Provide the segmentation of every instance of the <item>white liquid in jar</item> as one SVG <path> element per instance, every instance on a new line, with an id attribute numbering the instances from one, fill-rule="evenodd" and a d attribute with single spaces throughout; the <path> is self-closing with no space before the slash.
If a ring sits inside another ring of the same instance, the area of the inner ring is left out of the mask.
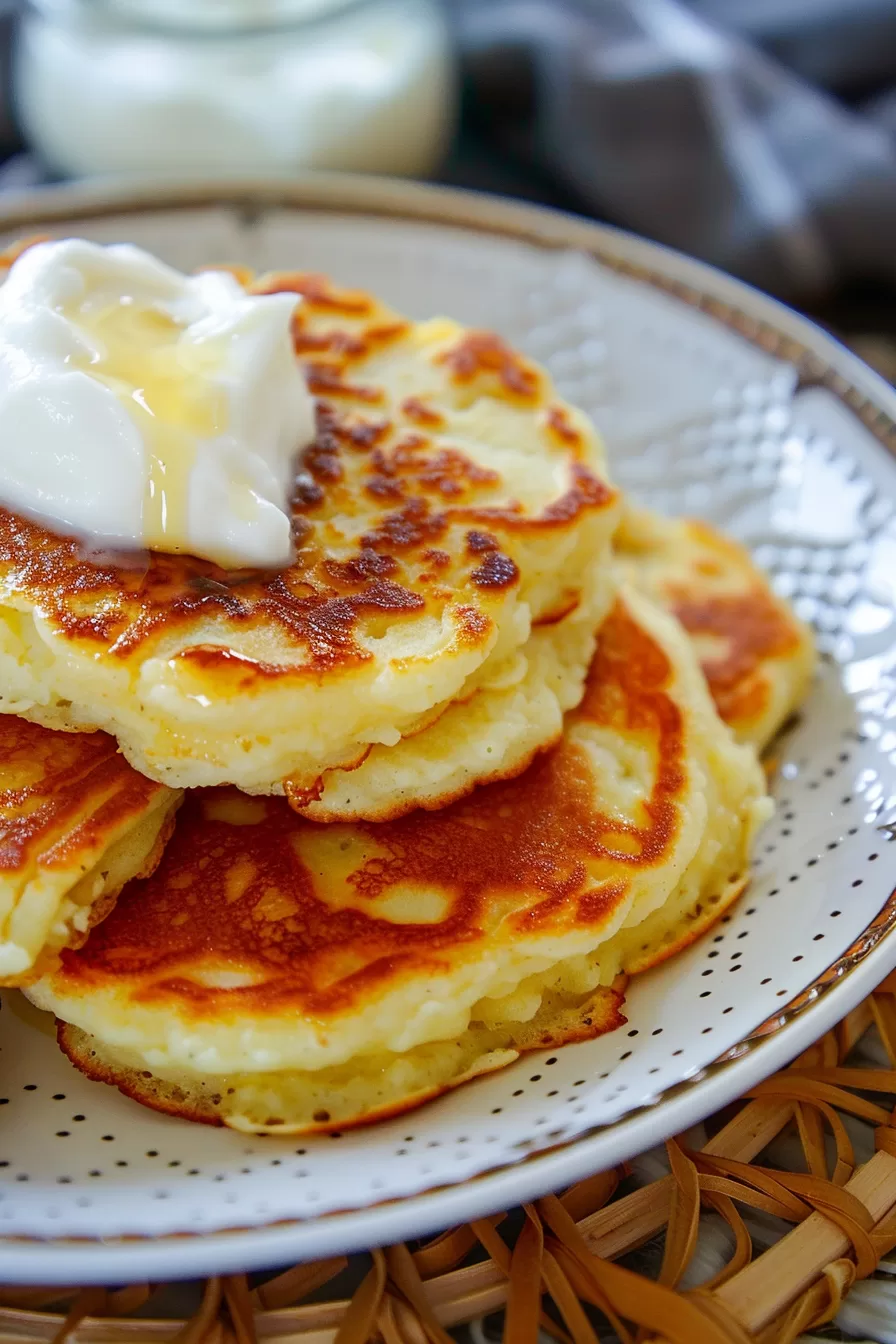
<path id="1" fill-rule="evenodd" d="M 423 176 L 435 166 L 449 134 L 454 90 L 448 33 L 437 0 L 376 0 L 348 6 L 333 0 L 110 0 L 106 5 L 44 0 L 23 21 L 16 55 L 16 98 L 27 136 L 51 168 L 66 175 L 217 173 L 285 173 L 307 167 Z"/>

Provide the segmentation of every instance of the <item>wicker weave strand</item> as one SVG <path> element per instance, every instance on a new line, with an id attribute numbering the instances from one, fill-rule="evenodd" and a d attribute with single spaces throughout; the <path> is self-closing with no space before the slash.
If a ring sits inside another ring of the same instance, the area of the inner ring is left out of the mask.
<path id="1" fill-rule="evenodd" d="M 896 1246 L 896 1118 L 889 1107 L 896 1101 L 896 976 L 891 976 L 867 1002 L 784 1071 L 754 1088 L 698 1152 L 679 1139 L 667 1143 L 670 1175 L 618 1197 L 621 1170 L 599 1174 L 564 1193 L 526 1206 L 524 1222 L 512 1246 L 502 1233 L 503 1215 L 449 1231 L 417 1250 L 401 1245 L 371 1252 L 371 1268 L 352 1299 L 302 1303 L 346 1268 L 342 1257 L 296 1267 L 252 1290 L 244 1275 L 208 1280 L 199 1309 L 188 1321 L 136 1319 L 130 1314 L 151 1300 L 154 1289 L 144 1284 L 121 1289 L 0 1289 L 0 1338 L 5 1344 L 132 1341 L 136 1344 L 288 1344 L 450 1344 L 448 1328 L 505 1307 L 504 1339 L 511 1344 L 536 1344 L 539 1328 L 566 1344 L 599 1344 L 586 1303 L 600 1311 L 623 1344 L 793 1344 L 798 1335 L 832 1321 L 853 1283 L 873 1273 L 882 1257 Z M 723 1269 L 697 1290 L 677 1291 L 694 1253 L 702 1213 L 712 1210 L 733 1232 L 733 1252 Z M 741 1209 L 763 1211 L 794 1224 L 789 1233 L 756 1259 Z M 666 1229 L 661 1271 L 653 1281 L 613 1262 Z M 798 1136 L 804 1171 L 773 1170 L 757 1161 L 772 1140 L 786 1131 Z M 873 1022 L 889 1058 L 890 1068 L 849 1068 L 845 1057 Z M 843 1114 L 875 1126 L 875 1155 L 858 1168 Z"/>

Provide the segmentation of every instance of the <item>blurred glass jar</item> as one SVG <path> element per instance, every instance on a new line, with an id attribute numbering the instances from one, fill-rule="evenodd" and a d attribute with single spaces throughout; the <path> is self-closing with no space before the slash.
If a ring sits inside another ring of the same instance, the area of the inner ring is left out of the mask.
<path id="1" fill-rule="evenodd" d="M 436 166 L 452 128 L 455 89 L 450 38 L 438 0 L 28 0 L 17 39 L 14 82 L 18 114 L 28 141 L 52 171 L 69 176 L 120 174 L 286 173 L 307 167 L 424 176 Z"/>

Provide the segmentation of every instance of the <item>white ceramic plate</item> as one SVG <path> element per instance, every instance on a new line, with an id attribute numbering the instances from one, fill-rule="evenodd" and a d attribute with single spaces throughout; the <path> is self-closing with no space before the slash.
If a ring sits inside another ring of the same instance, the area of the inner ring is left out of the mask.
<path id="1" fill-rule="evenodd" d="M 565 395 L 585 406 L 606 433 L 617 479 L 657 507 L 706 515 L 744 539 L 815 628 L 828 659 L 800 724 L 779 746 L 778 814 L 760 842 L 752 888 L 701 943 L 630 986 L 627 1026 L 609 1037 L 524 1061 L 406 1117 L 366 1130 L 313 1140 L 251 1139 L 161 1117 L 78 1075 L 7 994 L 0 1025 L 0 1281 L 77 1282 L 179 1277 L 265 1266 L 403 1239 L 514 1204 L 621 1161 L 723 1105 L 804 1048 L 871 990 L 896 963 L 896 846 L 896 483 L 896 394 L 834 342 L 796 315 L 709 269 L 623 235 L 543 211 L 414 186 L 321 177 L 296 186 L 252 184 L 119 192 L 56 192 L 7 208 L 0 229 L 11 236 L 36 228 L 141 243 L 183 268 L 211 260 L 322 269 L 346 283 L 370 287 L 415 317 L 445 311 L 467 323 L 492 326 L 547 363 Z"/>

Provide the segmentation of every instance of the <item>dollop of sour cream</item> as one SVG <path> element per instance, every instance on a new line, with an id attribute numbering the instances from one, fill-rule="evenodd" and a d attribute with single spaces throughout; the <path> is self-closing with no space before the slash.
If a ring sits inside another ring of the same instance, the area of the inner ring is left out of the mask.
<path id="1" fill-rule="evenodd" d="M 59 532 L 75 534 L 102 547 L 143 548 L 202 556 L 226 568 L 283 566 L 292 556 L 289 501 L 297 454 L 314 438 L 314 403 L 293 350 L 290 327 L 297 300 L 295 294 L 247 295 L 232 274 L 214 270 L 188 277 L 133 245 L 104 246 L 74 239 L 37 244 L 20 255 L 0 290 L 0 503 Z"/>

